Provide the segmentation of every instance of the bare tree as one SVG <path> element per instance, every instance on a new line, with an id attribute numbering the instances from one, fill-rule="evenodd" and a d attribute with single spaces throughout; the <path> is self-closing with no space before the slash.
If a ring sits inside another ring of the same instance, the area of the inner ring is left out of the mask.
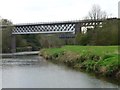
<path id="1" fill-rule="evenodd" d="M 91 12 L 90 10 L 87 17 L 87 19 L 96 20 L 103 19 L 107 18 L 107 13 L 104 11 L 102 11 L 99 5 L 93 5 L 92 10 L 91 8 Z"/>

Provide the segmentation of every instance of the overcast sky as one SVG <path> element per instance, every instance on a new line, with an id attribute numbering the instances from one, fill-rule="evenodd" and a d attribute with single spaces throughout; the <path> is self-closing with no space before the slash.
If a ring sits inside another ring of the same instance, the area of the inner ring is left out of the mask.
<path id="1" fill-rule="evenodd" d="M 112 17 L 118 17 L 118 1 L 120 0 L 0 0 L 0 16 L 3 18 L 5 18 L 12 21 L 14 24 L 17 23 L 27 23 L 40 22 L 44 22 L 57 21 L 76 20 L 83 19 L 88 13 L 91 10 L 92 6 L 92 5 L 96 4 L 100 6 L 102 10 L 105 10 L 111 18 Z"/>

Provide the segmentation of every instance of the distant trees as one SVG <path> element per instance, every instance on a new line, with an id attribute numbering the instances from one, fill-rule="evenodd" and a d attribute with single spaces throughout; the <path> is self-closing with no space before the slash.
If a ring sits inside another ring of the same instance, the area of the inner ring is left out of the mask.
<path id="1" fill-rule="evenodd" d="M 6 53 L 11 52 L 11 33 L 12 27 L 8 27 L 13 24 L 12 23 L 12 22 L 6 19 L 1 19 L 0 21 L 2 25 L 9 25 L 5 28 L 2 28 L 2 52 Z"/>
<path id="2" fill-rule="evenodd" d="M 102 27 L 97 27 L 93 29 L 92 29 L 87 32 L 83 34 L 78 34 L 76 37 L 76 44 L 81 45 L 116 45 L 120 44 L 119 41 L 118 37 L 119 37 L 118 33 L 120 29 L 118 25 L 119 22 L 120 24 L 120 20 L 116 19 L 113 19 L 109 20 L 104 20 L 103 25 L 102 23 Z"/>
<path id="3" fill-rule="evenodd" d="M 17 51 L 21 51 L 22 48 L 26 50 L 25 47 L 28 48 L 26 47 L 31 47 L 33 51 L 34 50 L 40 50 L 41 48 L 45 48 L 58 47 L 62 47 L 60 46 L 65 45 L 65 40 L 60 39 L 57 34 L 37 34 L 33 35 L 35 34 L 31 35 L 33 34 L 30 34 L 26 35 L 17 35 L 16 42 L 17 47 L 18 47 Z"/>
<path id="4" fill-rule="evenodd" d="M 119 31 L 118 26 L 119 20 L 115 19 L 111 20 L 108 20 L 104 21 L 103 26 L 102 28 L 96 28 L 96 36 L 94 37 L 95 39 L 95 44 L 98 45 L 118 45 L 118 29 Z"/>
<path id="5" fill-rule="evenodd" d="M 31 48 L 31 50 L 39 50 L 41 46 L 40 42 L 39 41 L 40 37 L 37 36 L 39 35 L 30 34 L 26 34 L 28 35 L 17 35 L 16 38 L 16 43 L 17 51 L 21 51 L 20 50 L 25 51 L 28 49 L 26 48 Z"/>
<path id="6" fill-rule="evenodd" d="M 58 47 L 62 47 L 60 46 L 64 45 L 64 41 L 59 38 L 58 35 L 52 34 L 48 34 L 50 35 L 41 35 L 41 39 L 39 39 L 40 43 L 41 43 L 41 47 L 44 48 Z"/>
<path id="7" fill-rule="evenodd" d="M 78 33 L 76 36 L 75 40 L 77 45 L 87 45 L 89 42 L 89 36 L 86 34 Z"/>
<path id="8" fill-rule="evenodd" d="M 106 12 L 101 10 L 100 6 L 98 5 L 93 5 L 92 9 L 89 11 L 88 16 L 86 16 L 86 19 L 97 20 L 102 19 L 106 19 L 108 16 Z"/>

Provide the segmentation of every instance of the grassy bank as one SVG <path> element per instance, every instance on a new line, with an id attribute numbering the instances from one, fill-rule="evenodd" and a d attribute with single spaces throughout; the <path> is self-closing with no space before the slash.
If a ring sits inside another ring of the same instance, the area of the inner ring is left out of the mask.
<path id="1" fill-rule="evenodd" d="M 119 81 L 120 81 L 120 62 L 118 58 L 120 57 L 120 55 L 118 51 L 118 46 L 66 46 L 59 48 L 55 48 L 43 49 L 40 51 L 40 55 L 47 59 L 48 60 L 50 60 L 57 63 L 62 63 L 68 66 L 78 70 L 83 70 L 87 72 L 92 72 L 98 75 L 106 77 L 110 77 L 111 79 L 111 77 Z"/>

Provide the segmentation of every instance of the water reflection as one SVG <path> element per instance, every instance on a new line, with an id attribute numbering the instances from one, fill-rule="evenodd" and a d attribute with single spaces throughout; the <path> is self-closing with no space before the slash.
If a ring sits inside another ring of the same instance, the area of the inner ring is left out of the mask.
<path id="1" fill-rule="evenodd" d="M 116 85 L 112 84 L 105 81 L 99 80 L 94 77 L 88 75 L 84 73 L 75 71 L 67 68 L 63 66 L 54 65 L 54 64 L 48 62 L 42 58 L 38 56 L 27 56 L 23 57 L 17 57 L 13 59 L 7 58 L 9 59 L 4 59 L 6 64 L 3 65 L 3 72 L 2 83 L 4 84 L 2 84 L 4 88 L 108 88 L 119 87 Z M 20 61 L 16 62 L 18 61 L 16 60 L 21 60 L 21 63 Z M 8 61 L 10 60 L 11 62 Z"/>

